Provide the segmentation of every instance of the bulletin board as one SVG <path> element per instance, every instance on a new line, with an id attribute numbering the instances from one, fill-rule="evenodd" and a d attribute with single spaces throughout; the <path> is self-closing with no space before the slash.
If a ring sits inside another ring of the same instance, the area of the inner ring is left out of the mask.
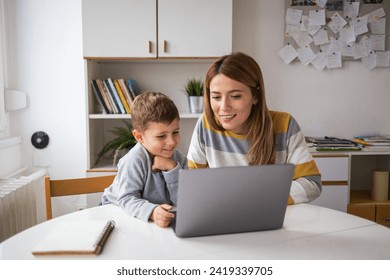
<path id="1" fill-rule="evenodd" d="M 285 0 L 285 21 L 284 46 L 278 53 L 286 64 L 296 61 L 306 65 L 314 66 L 318 70 L 342 68 L 345 61 L 358 61 L 371 70 L 384 67 L 390 67 L 390 55 L 388 38 L 389 22 L 387 16 L 390 11 L 390 0 Z"/>

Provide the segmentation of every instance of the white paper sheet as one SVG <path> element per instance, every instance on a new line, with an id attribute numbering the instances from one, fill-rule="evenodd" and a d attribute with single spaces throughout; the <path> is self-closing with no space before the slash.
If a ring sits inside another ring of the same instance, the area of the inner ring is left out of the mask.
<path id="1" fill-rule="evenodd" d="M 321 28 L 316 34 L 314 34 L 313 38 L 315 46 L 316 45 L 321 45 L 329 43 L 329 39 L 327 29 L 325 28 Z"/>
<path id="2" fill-rule="evenodd" d="M 286 23 L 291 25 L 295 25 L 299 26 L 300 25 L 303 12 L 303 11 L 298 9 L 294 9 L 288 8 L 286 14 Z"/>
<path id="3" fill-rule="evenodd" d="M 380 19 L 373 21 L 370 24 L 371 33 L 374 34 L 385 34 L 386 32 L 386 18 L 380 18 Z"/>
<path id="4" fill-rule="evenodd" d="M 309 64 L 315 59 L 316 55 L 310 47 L 311 46 L 306 46 L 297 49 L 298 54 L 298 58 L 301 62 L 305 66 Z"/>
<path id="5" fill-rule="evenodd" d="M 385 49 L 385 35 L 372 35 L 370 36 L 372 49 L 375 50 L 384 51 Z"/>
<path id="6" fill-rule="evenodd" d="M 293 47 L 289 44 L 284 47 L 278 52 L 279 56 L 283 59 L 283 61 L 287 64 L 291 63 L 298 55 L 298 54 L 294 47 Z"/>
<path id="7" fill-rule="evenodd" d="M 318 10 L 310 10 L 309 13 L 309 26 L 319 26 L 324 25 L 326 24 L 325 11 L 324 9 L 320 9 Z"/>
<path id="8" fill-rule="evenodd" d="M 357 41 L 356 40 L 356 36 L 354 27 L 348 25 L 344 27 L 340 30 L 340 35 L 339 39 L 342 41 L 348 43 Z"/>
<path id="9" fill-rule="evenodd" d="M 343 16 L 350 19 L 354 17 L 357 17 L 359 13 L 360 2 L 350 2 L 344 1 L 344 5 L 343 8 L 344 8 L 343 12 Z"/>
<path id="10" fill-rule="evenodd" d="M 384 9 L 382 8 L 378 8 L 380 9 L 375 10 L 368 14 L 368 22 L 372 22 L 377 20 L 385 16 L 386 14 Z"/>
<path id="11" fill-rule="evenodd" d="M 340 68 L 342 67 L 342 57 L 340 52 L 334 52 L 336 53 L 331 53 L 326 55 L 327 64 L 327 68 L 329 69 Z"/>
<path id="12" fill-rule="evenodd" d="M 350 22 L 350 26 L 353 26 L 355 30 L 355 35 L 357 36 L 368 32 L 368 15 L 364 15 L 366 16 L 358 17 L 354 17 Z"/>
<path id="13" fill-rule="evenodd" d="M 385 51 L 383 52 L 380 51 L 376 52 L 376 61 L 377 67 L 390 67 L 390 51 Z"/>
<path id="14" fill-rule="evenodd" d="M 362 59 L 363 64 L 370 70 L 374 69 L 376 66 L 376 56 L 375 52 L 371 52 L 368 56 Z"/>
<path id="15" fill-rule="evenodd" d="M 329 23 L 328 24 L 329 28 L 336 34 L 347 24 L 347 21 L 337 12 L 333 14 Z"/>
<path id="16" fill-rule="evenodd" d="M 315 58 L 314 59 L 311 63 L 318 71 L 321 71 L 326 68 L 327 64 L 326 56 L 324 52 L 321 51 L 317 53 Z"/>

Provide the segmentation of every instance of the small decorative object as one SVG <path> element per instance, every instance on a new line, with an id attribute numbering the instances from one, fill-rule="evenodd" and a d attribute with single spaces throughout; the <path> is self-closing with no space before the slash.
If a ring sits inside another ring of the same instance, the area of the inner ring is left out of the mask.
<path id="1" fill-rule="evenodd" d="M 203 82 L 200 80 L 193 78 L 188 80 L 184 88 L 188 96 L 189 107 L 190 113 L 202 113 L 203 111 Z"/>
<path id="2" fill-rule="evenodd" d="M 47 147 L 49 143 L 49 136 L 44 132 L 42 131 L 38 131 L 34 133 L 31 138 L 31 142 L 34 147 L 38 149 L 43 149 Z"/>
<path id="3" fill-rule="evenodd" d="M 128 152 L 137 142 L 134 137 L 132 133 L 133 128 L 130 123 L 123 121 L 125 127 L 116 127 L 112 130 L 110 130 L 116 137 L 105 144 L 102 149 L 99 153 L 96 160 L 95 165 L 99 163 L 103 158 L 113 158 L 113 166 L 116 166 L 120 158 Z"/>

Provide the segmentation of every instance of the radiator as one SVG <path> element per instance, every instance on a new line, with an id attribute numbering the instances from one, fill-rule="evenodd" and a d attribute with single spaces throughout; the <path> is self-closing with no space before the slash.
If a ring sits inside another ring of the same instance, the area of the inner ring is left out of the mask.
<path id="1" fill-rule="evenodd" d="M 37 201 L 43 201 L 43 190 L 45 171 L 44 169 L 29 169 L 25 168 L 0 180 L 0 242 L 10 237 L 15 234 L 35 225 L 40 222 L 39 213 L 42 206 L 37 204 Z"/>

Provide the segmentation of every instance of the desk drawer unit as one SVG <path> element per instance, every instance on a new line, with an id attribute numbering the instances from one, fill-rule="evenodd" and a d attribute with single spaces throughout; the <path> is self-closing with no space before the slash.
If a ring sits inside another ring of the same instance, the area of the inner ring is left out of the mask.
<path id="1" fill-rule="evenodd" d="M 358 216 L 365 219 L 370 220 L 374 222 L 376 221 L 376 209 L 375 204 L 349 204 L 348 207 L 348 213 L 353 215 Z"/>
<path id="2" fill-rule="evenodd" d="M 348 156 L 314 156 L 314 159 L 321 173 L 322 185 L 322 191 L 321 196 L 312 202 L 313 204 L 337 210 L 345 212 L 347 211 L 347 207 L 349 200 L 349 185 L 348 181 L 349 173 L 348 168 L 349 164 L 349 160 Z"/>
<path id="3" fill-rule="evenodd" d="M 376 207 L 376 222 L 385 226 L 390 227 L 390 205 L 388 204 L 378 204 Z"/>

